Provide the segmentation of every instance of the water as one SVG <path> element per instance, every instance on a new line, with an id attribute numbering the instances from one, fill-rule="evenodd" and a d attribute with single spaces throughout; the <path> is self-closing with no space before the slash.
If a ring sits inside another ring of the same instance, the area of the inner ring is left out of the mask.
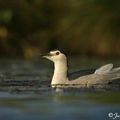
<path id="1" fill-rule="evenodd" d="M 120 94 L 118 93 L 88 93 L 66 94 L 49 93 L 41 94 L 16 94 L 0 93 L 0 120 L 108 120 L 112 119 L 108 117 L 108 113 L 116 113 L 116 112 L 120 114 Z"/>
<path id="2" fill-rule="evenodd" d="M 1 90 L 0 95 L 0 120 L 114 120 L 112 119 L 120 120 L 120 117 L 116 117 L 116 112 L 119 116 L 120 114 L 120 93 L 118 92 L 81 92 L 77 93 L 73 92 L 63 93 L 56 93 L 51 90 L 47 90 L 49 91 L 37 92 L 29 92 L 31 91 L 25 92 L 11 92 L 7 91 L 3 92 Z M 9 62 L 2 64 L 1 62 L 0 68 L 1 72 L 5 72 L 15 74 L 22 71 L 23 72 L 28 72 L 35 75 L 39 74 L 40 76 L 39 80 L 48 79 L 50 75 L 51 77 L 52 70 L 47 68 L 48 64 L 46 65 L 44 70 L 44 65 L 39 64 L 41 63 L 32 64 L 27 62 L 27 63 L 20 62 L 19 64 L 14 62 Z M 112 116 L 108 116 L 111 115 L 108 113 L 112 113 Z"/>

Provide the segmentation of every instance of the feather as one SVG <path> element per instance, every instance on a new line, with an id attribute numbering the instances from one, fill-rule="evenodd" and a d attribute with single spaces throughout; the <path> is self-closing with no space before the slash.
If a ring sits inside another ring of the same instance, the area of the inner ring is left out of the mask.
<path id="1" fill-rule="evenodd" d="M 104 74 L 109 73 L 112 69 L 113 68 L 113 64 L 109 64 L 105 65 L 99 68 L 95 71 L 95 74 Z"/>

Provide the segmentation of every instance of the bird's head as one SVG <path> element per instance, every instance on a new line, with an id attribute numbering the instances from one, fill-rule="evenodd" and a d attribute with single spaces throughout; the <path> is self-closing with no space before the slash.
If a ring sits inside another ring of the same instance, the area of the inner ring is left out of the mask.
<path id="1" fill-rule="evenodd" d="M 50 51 L 48 54 L 43 56 L 43 58 L 49 59 L 51 61 L 55 63 L 56 62 L 62 62 L 66 61 L 67 57 L 66 59 L 65 53 L 64 55 L 61 51 L 57 50 L 53 50 L 55 51 Z"/>

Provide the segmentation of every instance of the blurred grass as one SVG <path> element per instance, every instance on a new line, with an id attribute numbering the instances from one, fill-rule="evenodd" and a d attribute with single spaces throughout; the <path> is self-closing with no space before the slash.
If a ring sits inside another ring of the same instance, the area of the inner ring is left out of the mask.
<path id="1" fill-rule="evenodd" d="M 37 55 L 41 52 L 44 52 L 50 49 L 59 48 L 68 52 L 68 54 L 76 54 L 90 56 L 105 57 L 109 56 L 114 57 L 120 57 L 120 27 L 120 21 L 119 23 L 120 17 L 119 13 L 120 11 L 120 6 L 119 8 L 120 1 L 118 0 L 115 1 L 111 0 L 66 0 L 68 1 L 60 0 L 62 1 L 56 0 L 47 1 L 43 0 L 33 0 L 35 1 L 27 0 L 11 0 L 13 1 L 3 0 L 5 1 L 0 0 L 0 56 L 10 58 L 18 57 L 22 57 L 28 59 Z"/>

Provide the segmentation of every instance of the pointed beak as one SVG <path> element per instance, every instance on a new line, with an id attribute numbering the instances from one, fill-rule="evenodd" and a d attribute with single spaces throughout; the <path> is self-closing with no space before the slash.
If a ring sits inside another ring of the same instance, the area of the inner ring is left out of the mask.
<path id="1" fill-rule="evenodd" d="M 52 54 L 47 53 L 49 54 L 43 55 L 44 54 L 40 55 L 42 58 L 46 58 L 49 59 L 51 55 Z"/>

